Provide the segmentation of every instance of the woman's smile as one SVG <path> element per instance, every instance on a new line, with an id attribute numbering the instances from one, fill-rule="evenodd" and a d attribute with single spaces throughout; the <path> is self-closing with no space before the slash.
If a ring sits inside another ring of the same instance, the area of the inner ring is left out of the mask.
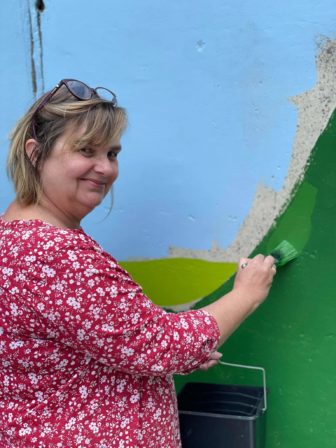
<path id="1" fill-rule="evenodd" d="M 81 219 L 93 210 L 96 206 L 100 204 L 118 176 L 118 164 L 117 155 L 121 148 L 118 137 L 107 147 L 90 147 L 83 150 L 74 150 L 69 143 L 69 137 L 77 131 L 70 127 L 64 135 L 57 140 L 50 156 L 45 162 L 41 174 L 41 181 L 43 193 L 42 200 L 45 208 L 49 208 L 51 212 L 67 217 L 67 223 L 70 216 L 73 221 L 72 226 L 78 225 Z M 78 130 L 79 137 L 82 130 Z"/>
<path id="2" fill-rule="evenodd" d="M 106 182 L 98 180 L 91 178 L 81 178 L 80 180 L 85 182 L 91 187 L 98 190 L 105 190 L 106 184 Z"/>

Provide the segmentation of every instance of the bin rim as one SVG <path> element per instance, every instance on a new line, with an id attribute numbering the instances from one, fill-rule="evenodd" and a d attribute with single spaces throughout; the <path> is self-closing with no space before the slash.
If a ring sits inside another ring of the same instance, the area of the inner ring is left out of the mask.
<path id="1" fill-rule="evenodd" d="M 260 415 L 261 414 L 257 415 L 258 414 L 248 416 L 244 415 L 237 415 L 226 413 L 228 414 L 222 414 L 210 412 L 193 411 L 185 410 L 179 410 L 179 414 L 187 415 L 191 415 L 199 417 L 209 417 L 221 419 L 235 420 L 250 421 L 254 421 L 258 419 Z M 261 412 L 263 412 L 262 409 Z"/>

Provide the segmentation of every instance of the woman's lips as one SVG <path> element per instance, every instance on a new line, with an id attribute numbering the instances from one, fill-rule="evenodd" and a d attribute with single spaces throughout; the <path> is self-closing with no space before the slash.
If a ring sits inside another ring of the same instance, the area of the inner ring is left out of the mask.
<path id="1" fill-rule="evenodd" d="M 96 188 L 102 189 L 101 188 L 105 187 L 105 183 L 104 182 L 93 179 L 87 178 L 83 178 L 82 180 L 88 183 L 92 186 Z"/>

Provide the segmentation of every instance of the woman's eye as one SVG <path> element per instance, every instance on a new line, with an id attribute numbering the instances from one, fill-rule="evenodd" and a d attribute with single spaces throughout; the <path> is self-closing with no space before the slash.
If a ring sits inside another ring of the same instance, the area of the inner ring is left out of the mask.
<path id="1" fill-rule="evenodd" d="M 116 159 L 118 155 L 118 151 L 109 151 L 108 156 L 109 159 L 112 160 Z"/>
<path id="2" fill-rule="evenodd" d="M 87 148 L 82 148 L 80 149 L 80 153 L 81 153 L 86 156 L 89 156 L 93 154 L 93 152 L 91 148 L 89 148 L 85 147 Z"/>

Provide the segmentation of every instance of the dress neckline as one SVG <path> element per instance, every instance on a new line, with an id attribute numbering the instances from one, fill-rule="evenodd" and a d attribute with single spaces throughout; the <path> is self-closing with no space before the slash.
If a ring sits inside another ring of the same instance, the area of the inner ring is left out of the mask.
<path id="1" fill-rule="evenodd" d="M 38 218 L 26 219 L 17 219 L 9 220 L 9 221 L 4 219 L 3 214 L 0 214 L 0 219 L 1 223 L 5 226 L 15 226 L 20 225 L 33 226 L 35 225 L 53 228 L 60 230 L 74 232 L 79 232 L 83 233 L 84 232 L 82 228 L 83 227 L 75 228 L 60 227 Z"/>

